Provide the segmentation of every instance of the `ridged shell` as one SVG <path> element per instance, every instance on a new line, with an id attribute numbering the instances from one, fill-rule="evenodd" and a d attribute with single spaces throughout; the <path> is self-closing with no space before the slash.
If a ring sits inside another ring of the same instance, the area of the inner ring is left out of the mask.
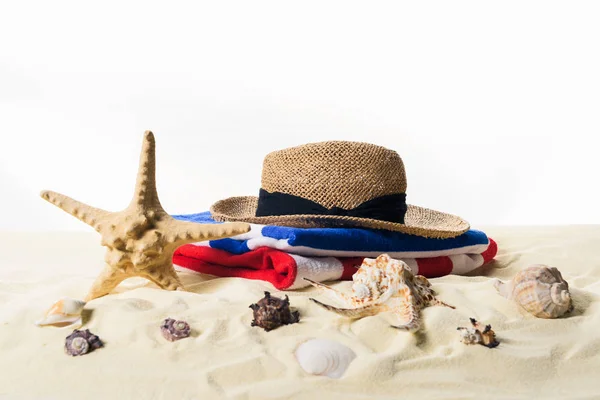
<path id="1" fill-rule="evenodd" d="M 388 254 L 383 254 L 374 259 L 370 258 L 364 258 L 362 264 L 352 278 L 353 280 L 352 289 L 353 293 L 352 302 L 352 306 L 361 306 L 374 303 L 387 301 L 392 296 L 396 294 L 400 285 L 406 281 L 407 275 L 413 275 L 406 264 L 399 260 L 392 259 Z"/>
<path id="2" fill-rule="evenodd" d="M 517 273 L 511 281 L 504 283 L 498 279 L 494 284 L 499 294 L 508 299 L 514 300 L 524 309 L 533 315 L 540 318 L 558 318 L 573 310 L 573 305 L 569 290 L 569 285 L 563 278 L 560 272 L 557 268 L 539 264 L 528 267 Z"/>
<path id="3" fill-rule="evenodd" d="M 79 356 L 84 355 L 96 349 L 103 347 L 104 345 L 98 336 L 90 332 L 89 329 L 83 330 L 79 330 L 75 329 L 70 335 L 66 337 L 64 349 L 66 354 L 73 356 Z"/>
<path id="4" fill-rule="evenodd" d="M 68 297 L 63 297 L 52 305 L 46 312 L 42 318 L 34 323 L 38 326 L 71 326 L 75 324 L 81 325 L 81 314 L 86 302 Z"/>
<path id="5" fill-rule="evenodd" d="M 189 337 L 191 332 L 191 328 L 187 322 L 183 320 L 176 320 L 172 318 L 166 318 L 162 323 L 160 327 L 162 335 L 168 340 L 172 342 L 185 338 Z"/>
<path id="6" fill-rule="evenodd" d="M 343 375 L 352 361 L 357 357 L 354 351 L 346 346 L 334 341 L 326 339 L 311 339 L 301 344 L 295 351 L 295 356 L 302 369 L 308 373 L 315 375 L 326 376 L 330 378 L 337 379 Z"/>

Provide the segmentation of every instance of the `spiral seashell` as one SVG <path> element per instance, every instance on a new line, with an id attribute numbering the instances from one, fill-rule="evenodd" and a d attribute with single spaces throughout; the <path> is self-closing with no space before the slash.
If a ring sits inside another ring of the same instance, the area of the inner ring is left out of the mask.
<path id="1" fill-rule="evenodd" d="M 58 326 L 65 327 L 63 326 L 81 325 L 81 314 L 86 302 L 68 297 L 63 297 L 52 305 L 46 312 L 43 318 L 35 322 L 35 325 L 40 326 Z"/>
<path id="2" fill-rule="evenodd" d="M 91 333 L 88 329 L 84 330 L 79 330 L 75 329 L 70 335 L 66 337 L 64 350 L 67 354 L 73 356 L 78 356 L 86 354 L 98 348 L 103 347 L 103 344 L 99 337 Z"/>
<path id="3" fill-rule="evenodd" d="M 370 296 L 370 290 L 365 284 L 361 283 L 355 283 L 352 287 L 352 289 L 356 298 L 362 299 L 366 298 Z"/>
<path id="4" fill-rule="evenodd" d="M 301 344 L 296 350 L 295 356 L 302 369 L 308 373 L 315 375 L 326 376 L 330 378 L 337 379 L 343 375 L 352 361 L 357 357 L 354 351 L 346 346 L 334 341 L 326 339 L 312 339 Z"/>
<path id="5" fill-rule="evenodd" d="M 569 285 L 563 278 L 559 270 L 554 267 L 550 267 L 545 265 L 537 264 L 528 267 L 517 273 L 513 279 L 507 283 L 497 280 L 494 284 L 499 294 L 508 299 L 515 301 L 525 310 L 535 316 L 541 318 L 558 318 L 573 310 L 573 305 L 569 290 Z"/>
<path id="6" fill-rule="evenodd" d="M 177 320 L 170 318 L 168 318 L 163 321 L 160 328 L 163 336 L 168 340 L 172 342 L 176 341 L 190 336 L 191 329 L 189 325 L 186 321 L 181 320 Z"/>
<path id="7" fill-rule="evenodd" d="M 87 353 L 89 349 L 89 344 L 85 338 L 78 336 L 69 341 L 66 345 L 66 351 L 69 355 L 76 356 L 82 355 Z"/>

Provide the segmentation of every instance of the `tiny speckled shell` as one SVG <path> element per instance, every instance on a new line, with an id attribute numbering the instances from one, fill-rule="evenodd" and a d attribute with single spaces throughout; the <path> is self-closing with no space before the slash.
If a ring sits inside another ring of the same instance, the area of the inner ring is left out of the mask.
<path id="1" fill-rule="evenodd" d="M 499 342 L 496 340 L 496 336 L 490 325 L 485 325 L 470 317 L 472 327 L 458 327 L 457 329 L 461 336 L 461 341 L 467 345 L 480 344 L 489 348 L 493 348 L 499 345 Z"/>
<path id="2" fill-rule="evenodd" d="M 495 281 L 495 286 L 499 294 L 508 299 L 514 300 L 517 303 L 524 309 L 533 315 L 540 318 L 557 318 L 573 310 L 573 306 L 568 284 L 563 278 L 558 269 L 544 265 L 532 265 L 517 273 L 511 281 L 505 283 L 500 281 Z"/>
<path id="3" fill-rule="evenodd" d="M 172 318 L 166 318 L 162 323 L 160 327 L 163 337 L 168 340 L 172 342 L 189 337 L 191 332 L 191 328 L 187 322 L 182 320 L 176 320 Z"/>

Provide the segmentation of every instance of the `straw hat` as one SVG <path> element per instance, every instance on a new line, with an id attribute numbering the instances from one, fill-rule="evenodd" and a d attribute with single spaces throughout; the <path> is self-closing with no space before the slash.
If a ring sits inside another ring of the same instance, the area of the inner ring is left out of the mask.
<path id="1" fill-rule="evenodd" d="M 369 143 L 340 141 L 328 141 L 308 144 L 272 152 L 264 157 L 261 186 L 259 196 L 233 197 L 216 202 L 209 208 L 215 221 L 240 221 L 259 224 L 309 228 L 316 227 L 359 227 L 402 232 L 419 236 L 435 238 L 454 238 L 470 229 L 469 223 L 459 217 L 438 211 L 406 204 L 406 193 L 407 183 L 403 161 L 395 151 Z"/>

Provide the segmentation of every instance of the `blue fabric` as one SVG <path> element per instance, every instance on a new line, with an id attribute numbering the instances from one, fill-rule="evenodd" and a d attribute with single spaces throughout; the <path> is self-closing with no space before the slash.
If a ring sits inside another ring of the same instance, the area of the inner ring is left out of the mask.
<path id="1" fill-rule="evenodd" d="M 440 251 L 480 245 L 487 245 L 490 241 L 484 232 L 472 229 L 457 237 L 444 239 L 427 238 L 391 231 L 360 228 L 300 228 L 266 225 L 254 225 L 259 227 L 260 232 L 256 231 L 243 235 L 246 240 L 228 238 L 216 240 L 209 242 L 210 247 L 225 250 L 234 254 L 242 254 L 253 249 L 247 243 L 258 236 L 280 240 L 285 240 L 289 246 L 296 247 L 301 246 L 325 250 L 348 251 L 383 252 L 423 252 Z M 185 221 L 208 224 L 218 223 L 211 218 L 210 211 L 200 213 L 180 215 L 173 215 L 173 218 Z"/>

